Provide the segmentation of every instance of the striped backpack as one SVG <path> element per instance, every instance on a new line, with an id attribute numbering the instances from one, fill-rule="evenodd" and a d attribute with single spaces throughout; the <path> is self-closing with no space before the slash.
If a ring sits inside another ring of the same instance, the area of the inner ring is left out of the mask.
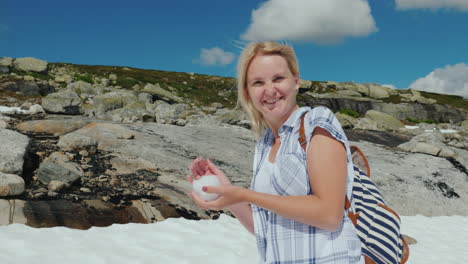
<path id="1" fill-rule="evenodd" d="M 388 264 L 386 263 L 399 264 L 406 263 L 409 257 L 409 248 L 407 242 L 400 232 L 400 218 L 398 214 L 387 206 L 382 197 L 375 184 L 370 178 L 370 168 L 365 156 L 359 148 L 355 146 L 350 146 L 351 150 L 354 170 L 354 179 L 351 199 L 345 198 L 345 209 L 349 217 L 355 226 L 357 234 L 361 242 L 362 252 L 365 259 L 365 263 Z M 304 120 L 305 114 L 301 119 L 301 124 L 299 132 L 299 143 L 306 153 L 306 149 L 307 141 L 304 130 Z M 355 206 L 355 211 L 351 207 L 351 201 L 353 201 Z"/>

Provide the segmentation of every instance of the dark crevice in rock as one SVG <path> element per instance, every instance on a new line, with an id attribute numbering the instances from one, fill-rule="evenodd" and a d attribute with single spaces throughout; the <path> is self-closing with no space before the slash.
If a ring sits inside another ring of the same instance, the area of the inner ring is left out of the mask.
<path id="1" fill-rule="evenodd" d="M 463 173 L 468 176 L 468 170 L 465 166 L 455 159 L 453 158 L 448 157 L 447 160 L 452 163 L 454 167 Z M 467 179 L 468 181 L 468 178 Z"/>
<path id="2" fill-rule="evenodd" d="M 365 141 L 390 147 L 394 148 L 403 143 L 410 141 L 412 137 L 410 136 L 380 131 L 355 130 L 346 129 L 344 130 L 348 140 L 353 141 Z"/>
<path id="3" fill-rule="evenodd" d="M 443 195 L 444 196 L 448 198 L 460 198 L 459 194 L 455 192 L 455 191 L 452 187 L 448 186 L 445 182 L 440 181 L 434 182 L 436 181 L 426 180 L 424 182 L 425 187 L 432 191 L 440 191 Z"/>

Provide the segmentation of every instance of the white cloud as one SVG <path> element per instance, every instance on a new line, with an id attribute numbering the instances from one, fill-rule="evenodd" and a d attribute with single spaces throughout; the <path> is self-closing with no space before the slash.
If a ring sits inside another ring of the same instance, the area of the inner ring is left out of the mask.
<path id="1" fill-rule="evenodd" d="M 199 58 L 193 61 L 195 63 L 199 63 L 203 65 L 210 66 L 222 66 L 230 64 L 234 60 L 235 56 L 234 53 L 228 52 L 225 51 L 218 47 L 214 47 L 210 49 L 206 49 L 202 48 L 201 53 Z"/>
<path id="2" fill-rule="evenodd" d="M 458 9 L 464 11 L 468 11 L 468 0 L 396 0 L 397 8 L 402 10 L 413 9 L 436 9 L 449 8 Z"/>
<path id="3" fill-rule="evenodd" d="M 366 0 L 269 0 L 252 12 L 251 23 L 246 31 L 241 37 L 248 41 L 285 40 L 308 42 L 312 42 L 320 44 L 330 44 L 338 42 L 346 37 L 355 37 L 366 36 L 378 30 L 372 17 L 370 7 Z"/>
<path id="4" fill-rule="evenodd" d="M 468 98 L 468 65 L 462 63 L 454 65 L 448 65 L 444 68 L 440 68 L 436 69 L 430 73 L 426 76 L 418 79 L 409 86 L 409 88 L 425 91 L 463 96 L 464 98 Z"/>

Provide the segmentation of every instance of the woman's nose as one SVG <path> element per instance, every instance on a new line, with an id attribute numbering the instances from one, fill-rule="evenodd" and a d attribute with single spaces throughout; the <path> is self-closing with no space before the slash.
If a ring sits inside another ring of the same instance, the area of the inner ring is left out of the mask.
<path id="1" fill-rule="evenodd" d="M 276 92 L 275 86 L 273 82 L 268 82 L 267 84 L 266 82 L 265 88 L 266 86 L 265 91 L 265 93 L 269 95 L 271 94 L 275 94 Z"/>

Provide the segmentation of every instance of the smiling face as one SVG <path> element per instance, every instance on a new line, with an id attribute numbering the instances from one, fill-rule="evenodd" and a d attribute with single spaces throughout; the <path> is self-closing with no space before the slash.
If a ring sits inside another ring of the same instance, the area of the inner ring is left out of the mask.
<path id="1" fill-rule="evenodd" d="M 263 116 L 269 127 L 275 130 L 279 129 L 286 121 L 291 114 L 297 108 L 296 97 L 299 86 L 299 76 L 294 76 L 289 69 L 287 61 L 281 55 L 257 55 L 251 62 L 247 70 L 246 86 L 247 92 L 254 106 Z"/>

